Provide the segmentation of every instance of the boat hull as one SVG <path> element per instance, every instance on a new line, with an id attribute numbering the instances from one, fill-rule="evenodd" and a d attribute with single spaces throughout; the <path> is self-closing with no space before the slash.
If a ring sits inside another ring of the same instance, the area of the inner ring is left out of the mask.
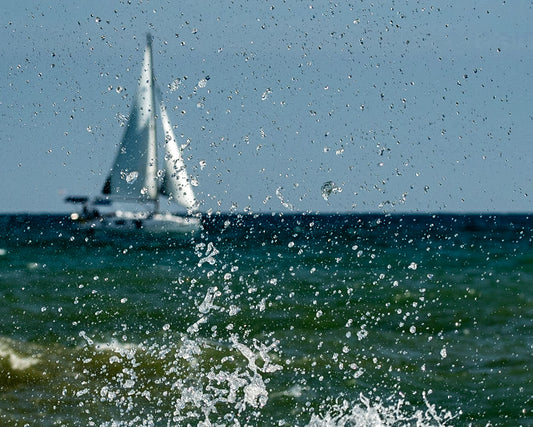
<path id="1" fill-rule="evenodd" d="M 75 215 L 71 217 L 77 226 L 82 230 L 105 231 L 131 232 L 138 231 L 156 234 L 168 233 L 185 234 L 192 234 L 202 230 L 201 219 L 198 217 L 176 215 L 168 213 L 154 213 L 150 214 L 135 212 L 117 212 L 98 217 L 89 219 Z"/>

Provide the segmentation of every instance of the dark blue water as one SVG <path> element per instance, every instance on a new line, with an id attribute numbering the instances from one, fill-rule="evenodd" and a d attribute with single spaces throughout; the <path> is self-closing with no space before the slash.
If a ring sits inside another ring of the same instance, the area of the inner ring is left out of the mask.
<path id="1" fill-rule="evenodd" d="M 192 237 L 152 236 L 145 234 L 87 235 L 73 229 L 68 219 L 57 215 L 0 216 L 0 423 L 6 425 L 352 425 L 533 425 L 533 219 L 525 215 L 329 215 L 239 215 L 207 217 L 201 234 Z"/>

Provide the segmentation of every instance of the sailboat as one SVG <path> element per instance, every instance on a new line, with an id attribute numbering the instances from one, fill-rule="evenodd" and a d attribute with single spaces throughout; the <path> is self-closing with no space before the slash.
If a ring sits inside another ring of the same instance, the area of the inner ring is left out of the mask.
<path id="1" fill-rule="evenodd" d="M 105 181 L 99 196 L 91 199 L 84 196 L 68 196 L 65 201 L 84 205 L 81 212 L 71 213 L 71 219 L 82 228 L 94 230 L 141 230 L 149 232 L 168 232 L 191 233 L 201 229 L 201 220 L 198 210 L 199 204 L 195 196 L 191 179 L 187 173 L 183 159 L 182 151 L 177 142 L 169 118 L 162 100 L 158 102 L 159 116 L 156 115 L 156 90 L 152 62 L 152 37 L 148 35 L 143 61 L 142 69 L 135 98 L 124 133 L 110 171 Z M 160 196 L 164 196 L 187 210 L 186 216 L 162 211 L 160 206 Z M 158 150 L 156 124 L 157 119 L 161 121 L 164 138 L 164 159 L 161 170 L 158 156 Z"/>

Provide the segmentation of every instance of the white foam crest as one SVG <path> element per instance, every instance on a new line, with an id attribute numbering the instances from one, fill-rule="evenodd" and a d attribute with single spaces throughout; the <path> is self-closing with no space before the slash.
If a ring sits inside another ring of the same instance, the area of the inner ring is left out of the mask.
<path id="1" fill-rule="evenodd" d="M 17 352 L 10 346 L 6 343 L 0 340 L 0 359 L 7 359 L 9 366 L 12 370 L 21 371 L 28 369 L 42 361 L 39 358 L 33 355 L 28 356 L 22 355 Z"/>
<path id="2" fill-rule="evenodd" d="M 452 420 L 458 416 L 444 409 L 437 410 L 434 404 L 430 404 L 425 393 L 423 393 L 423 397 L 426 408 L 425 410 L 415 409 L 406 401 L 402 398 L 398 398 L 396 402 L 388 404 L 378 401 L 371 402 L 370 399 L 361 394 L 358 401 L 354 402 L 350 402 L 344 399 L 334 404 L 322 415 L 313 414 L 307 427 L 333 427 L 351 425 L 356 425 L 359 427 L 375 427 L 399 425 L 410 425 L 420 427 L 442 427 L 449 426 Z"/>

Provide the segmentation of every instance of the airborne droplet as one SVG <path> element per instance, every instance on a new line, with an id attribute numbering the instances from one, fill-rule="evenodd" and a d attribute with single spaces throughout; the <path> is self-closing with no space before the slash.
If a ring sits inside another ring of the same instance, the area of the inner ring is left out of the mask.
<path id="1" fill-rule="evenodd" d="M 139 172 L 137 171 L 134 171 L 130 172 L 121 172 L 121 175 L 124 180 L 129 184 L 133 184 L 137 179 L 139 175 Z"/>
<path id="2" fill-rule="evenodd" d="M 328 200 L 330 195 L 333 194 L 342 192 L 342 187 L 338 186 L 332 181 L 327 181 L 322 185 L 321 190 L 322 197 L 327 201 Z"/>

